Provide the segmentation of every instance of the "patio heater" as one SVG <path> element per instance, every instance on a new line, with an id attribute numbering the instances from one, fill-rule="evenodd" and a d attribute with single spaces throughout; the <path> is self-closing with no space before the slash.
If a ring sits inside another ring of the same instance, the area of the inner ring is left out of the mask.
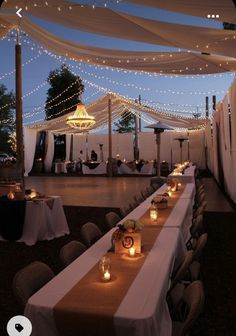
<path id="1" fill-rule="evenodd" d="M 160 151 L 161 137 L 161 133 L 162 133 L 166 130 L 173 130 L 173 128 L 160 122 L 157 122 L 157 123 L 146 126 L 144 127 L 147 128 L 153 128 L 154 130 L 154 134 L 156 134 L 157 153 L 157 176 L 160 177 Z"/>
<path id="2" fill-rule="evenodd" d="M 175 138 L 174 140 L 178 140 L 180 145 L 180 162 L 182 165 L 183 159 L 183 143 L 184 141 L 188 141 L 190 139 L 186 137 L 177 137 L 179 138 Z"/>

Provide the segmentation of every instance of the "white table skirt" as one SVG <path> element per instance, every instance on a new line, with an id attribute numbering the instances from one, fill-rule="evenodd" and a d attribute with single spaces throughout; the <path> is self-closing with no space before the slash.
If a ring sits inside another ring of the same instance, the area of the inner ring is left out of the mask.
<path id="1" fill-rule="evenodd" d="M 151 175 L 155 172 L 154 171 L 153 163 L 149 162 L 151 163 L 147 163 L 142 166 L 140 171 L 136 170 L 138 169 L 133 170 L 129 167 L 126 164 L 122 163 L 121 164 L 118 168 L 118 173 L 119 175 L 126 174 L 135 174 L 140 175 L 138 174 L 145 175 Z"/>
<path id="2" fill-rule="evenodd" d="M 50 209 L 46 202 L 42 200 L 37 202 L 27 201 L 26 206 L 25 217 L 23 231 L 21 239 L 17 242 L 24 242 L 25 244 L 30 246 L 35 244 L 37 241 L 46 240 L 50 240 L 54 238 L 69 234 L 69 230 L 66 218 L 64 212 L 62 204 L 61 197 L 57 196 L 50 196 L 54 198 L 54 201 L 52 209 Z"/>
<path id="3" fill-rule="evenodd" d="M 67 173 L 67 163 L 65 162 L 55 162 L 55 172 L 56 174 L 63 173 Z"/>
<path id="4" fill-rule="evenodd" d="M 97 168 L 91 169 L 87 166 L 88 165 L 82 164 L 82 170 L 83 174 L 98 174 L 103 175 L 107 174 L 107 168 L 106 163 L 102 162 L 96 167 Z"/>
<path id="5" fill-rule="evenodd" d="M 182 198 L 177 203 L 167 220 L 152 249 L 148 255 L 140 271 L 123 299 L 114 316 L 114 323 L 117 336 L 171 336 L 172 328 L 172 324 L 168 309 L 166 302 L 166 294 L 168 289 L 170 278 L 174 264 L 177 258 L 177 264 L 182 259 L 186 251 L 184 243 L 182 231 L 179 229 L 185 218 L 185 214 L 181 210 L 182 205 L 180 201 L 191 204 L 191 199 Z M 53 309 L 60 300 L 99 260 L 107 251 L 111 245 L 111 238 L 112 234 L 115 229 L 112 229 L 97 242 L 53 279 L 45 286 L 30 298 L 25 309 L 25 314 L 31 321 L 34 326 L 32 336 L 39 336 L 43 335 L 52 336 L 58 336 L 58 334 L 53 315 Z M 147 209 L 150 205 L 152 195 L 125 218 L 139 218 Z M 162 186 L 156 193 L 161 193 L 165 191 L 166 186 Z"/>

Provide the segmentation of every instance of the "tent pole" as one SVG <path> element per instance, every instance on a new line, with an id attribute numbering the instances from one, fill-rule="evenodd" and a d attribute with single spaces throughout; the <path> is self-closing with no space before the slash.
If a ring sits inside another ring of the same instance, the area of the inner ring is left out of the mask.
<path id="1" fill-rule="evenodd" d="M 17 174 L 20 178 L 22 182 L 23 191 L 25 189 L 24 178 L 24 157 L 23 134 L 23 129 L 22 106 L 22 75 L 21 52 L 21 45 L 19 42 L 19 33 L 17 30 L 17 41 L 15 47 L 15 68 L 16 72 L 15 77 L 16 102 L 16 135 L 17 157 Z"/>
<path id="2" fill-rule="evenodd" d="M 108 176 L 111 177 L 112 177 L 112 123 L 111 106 L 111 98 L 109 98 L 108 101 L 108 143 L 109 147 L 108 164 Z"/>
<path id="3" fill-rule="evenodd" d="M 141 132 L 142 125 L 141 112 L 140 110 L 139 115 L 139 132 Z M 139 100 L 138 98 L 139 101 L 140 106 L 141 104 L 141 96 L 139 93 Z"/>

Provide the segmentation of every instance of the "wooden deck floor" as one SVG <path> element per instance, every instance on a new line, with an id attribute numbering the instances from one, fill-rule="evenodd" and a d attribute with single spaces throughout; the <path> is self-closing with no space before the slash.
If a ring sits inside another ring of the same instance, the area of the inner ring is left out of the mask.
<path id="1" fill-rule="evenodd" d="M 112 207 L 121 208 L 126 206 L 133 201 L 133 197 L 148 186 L 150 185 L 150 177 L 112 177 L 114 178 L 91 176 L 93 177 L 66 177 L 62 176 L 58 177 L 45 177 L 39 176 L 41 177 L 26 177 L 26 188 L 34 188 L 40 192 L 47 195 L 58 195 L 62 197 L 63 205 L 80 206 L 107 207 Z M 205 186 L 207 205 L 206 211 L 211 212 L 234 212 L 234 211 L 214 180 L 213 178 L 203 178 L 202 180 Z"/>
<path id="2" fill-rule="evenodd" d="M 133 196 L 150 185 L 150 177 L 116 177 L 112 178 L 104 177 L 62 177 L 28 177 L 25 179 L 26 183 L 26 188 L 33 188 L 42 193 L 48 195 L 58 195 L 62 197 L 63 205 L 82 206 L 107 207 L 114 207 L 121 208 L 126 206 L 133 201 Z"/>

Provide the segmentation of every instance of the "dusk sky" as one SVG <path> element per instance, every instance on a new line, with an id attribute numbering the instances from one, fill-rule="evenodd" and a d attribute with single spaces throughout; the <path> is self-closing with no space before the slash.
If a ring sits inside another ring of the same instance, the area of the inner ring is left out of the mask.
<path id="1" fill-rule="evenodd" d="M 82 99 L 86 104 L 100 97 L 102 93 L 89 86 L 88 81 L 102 87 L 134 99 L 140 94 L 144 103 L 149 104 L 153 102 L 173 113 L 192 113 L 198 110 L 204 113 L 205 100 L 206 92 L 211 91 L 209 95 L 211 103 L 211 95 L 216 94 L 218 100 L 222 99 L 224 95 L 234 78 L 233 74 L 204 76 L 194 76 L 194 78 L 184 76 L 178 77 L 154 75 L 150 76 L 146 75 L 141 75 L 127 74 L 122 71 L 116 71 L 99 69 L 94 66 L 67 61 L 62 63 L 74 66 L 74 70 L 82 79 L 85 86 L 85 92 Z M 39 90 L 23 99 L 24 109 L 24 114 L 33 113 L 32 117 L 28 118 L 24 118 L 25 123 L 35 120 L 40 120 L 44 119 L 43 106 L 45 102 L 48 85 L 44 83 L 50 71 L 59 67 L 61 63 L 47 55 L 43 54 L 29 64 L 23 67 L 23 96 L 38 86 L 43 85 Z M 73 30 L 31 17 L 33 21 L 54 34 L 64 38 L 81 44 L 107 48 L 146 51 L 162 51 L 177 50 L 165 47 L 133 42 L 86 33 L 78 30 Z M 162 21 L 217 28 L 222 28 L 222 24 L 216 21 L 191 17 L 148 7 L 144 7 L 132 4 L 128 4 L 123 1 L 117 4 L 116 1 L 107 1 L 108 7 L 134 15 Z M 0 74 L 0 83 L 3 83 L 10 90 L 14 90 L 14 74 L 8 75 L 14 68 L 14 39 L 10 38 L 0 42 L 0 53 L 1 57 Z M 38 56 L 39 47 L 33 45 L 34 41 L 28 43 L 24 42 L 25 37 L 23 37 L 22 44 L 22 51 L 23 53 L 22 64 L 33 58 Z M 104 5 L 105 1 L 75 1 L 81 3 L 97 4 Z M 133 86 L 127 88 L 127 82 Z M 162 92 L 169 89 L 168 94 Z M 182 94 L 172 93 L 178 91 Z M 30 42 L 30 38 L 26 38 Z"/>

